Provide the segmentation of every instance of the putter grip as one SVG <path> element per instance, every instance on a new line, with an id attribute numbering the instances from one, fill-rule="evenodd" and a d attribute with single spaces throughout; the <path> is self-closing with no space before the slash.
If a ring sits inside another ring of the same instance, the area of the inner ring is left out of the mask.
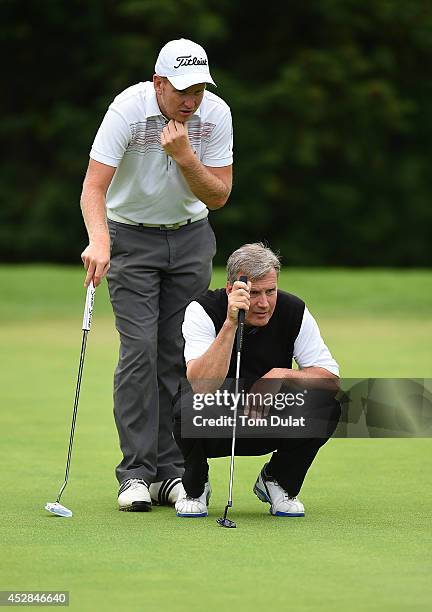
<path id="1" fill-rule="evenodd" d="M 237 331 L 236 342 L 237 352 L 241 352 L 243 340 L 243 336 L 245 317 L 245 310 L 240 309 L 238 315 L 238 327 Z M 247 284 L 247 276 L 240 276 L 238 280 Z"/>
<path id="2" fill-rule="evenodd" d="M 82 327 L 83 331 L 89 331 L 91 326 L 92 313 L 93 309 L 95 290 L 92 280 L 87 289 L 86 299 L 84 311 L 83 322 Z"/>

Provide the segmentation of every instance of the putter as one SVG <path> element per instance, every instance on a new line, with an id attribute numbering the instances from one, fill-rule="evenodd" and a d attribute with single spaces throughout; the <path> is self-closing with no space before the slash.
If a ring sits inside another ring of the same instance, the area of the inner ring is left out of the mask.
<path id="1" fill-rule="evenodd" d="M 218 519 L 217 522 L 220 526 L 227 528 L 236 528 L 237 524 L 233 521 L 227 518 L 228 509 L 232 507 L 232 495 L 233 487 L 234 465 L 236 432 L 237 412 L 237 404 L 236 402 L 234 412 L 234 419 L 232 437 L 232 442 L 230 464 L 229 494 L 227 504 L 225 507 L 224 516 Z M 239 391 L 240 365 L 241 351 L 242 350 L 245 316 L 245 312 L 242 308 L 238 314 L 238 326 L 236 336 L 236 344 L 237 354 L 236 369 L 235 392 L 237 398 Z M 243 282 L 247 283 L 247 276 L 240 276 L 239 280 Z"/>
<path id="2" fill-rule="evenodd" d="M 47 502 L 45 509 L 52 514 L 63 517 L 72 517 L 72 511 L 59 503 L 63 492 L 68 482 L 74 436 L 81 383 L 86 347 L 87 335 L 90 330 L 91 325 L 92 313 L 94 301 L 95 289 L 91 281 L 87 289 L 82 328 L 83 332 L 80 358 L 74 404 L 67 459 L 64 483 L 61 487 L 55 503 Z"/>

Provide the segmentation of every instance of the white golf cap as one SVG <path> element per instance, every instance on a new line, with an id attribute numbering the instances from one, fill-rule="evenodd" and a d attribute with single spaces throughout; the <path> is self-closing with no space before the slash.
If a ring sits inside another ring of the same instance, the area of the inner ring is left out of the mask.
<path id="1" fill-rule="evenodd" d="M 210 83 L 216 86 L 211 76 L 209 71 L 207 54 L 203 48 L 199 45 L 190 40 L 183 39 L 173 40 L 169 42 L 161 49 L 155 65 L 155 73 L 160 76 L 166 77 L 176 89 L 183 90 L 193 85 L 200 83 Z"/>

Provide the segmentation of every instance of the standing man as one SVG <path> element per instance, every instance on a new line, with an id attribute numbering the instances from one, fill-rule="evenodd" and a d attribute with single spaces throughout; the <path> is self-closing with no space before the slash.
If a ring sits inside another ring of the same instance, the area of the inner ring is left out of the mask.
<path id="1" fill-rule="evenodd" d="M 302 300 L 297 296 L 278 290 L 279 259 L 269 248 L 260 243 L 245 244 L 230 255 L 227 265 L 227 288 L 206 292 L 186 308 L 183 326 L 185 342 L 184 355 L 187 369 L 186 374 L 194 393 L 212 394 L 223 386 L 226 379 L 234 379 L 236 374 L 236 350 L 235 339 L 240 308 L 246 311 L 241 364 L 241 377 L 252 384 L 251 392 L 256 393 L 262 388 L 276 395 L 285 382 L 308 381 L 313 384 L 319 382 L 336 388 L 340 370 L 321 336 L 317 323 Z M 314 415 L 322 421 L 324 427 L 316 438 L 317 428 L 307 437 L 241 438 L 236 440 L 236 455 L 262 455 L 275 451 L 258 475 L 253 490 L 259 499 L 270 504 L 270 511 L 274 516 L 300 517 L 305 515 L 304 507 L 298 496 L 307 472 L 319 450 L 330 438 L 340 417 L 340 406 L 337 402 L 325 396 L 314 404 Z M 180 413 L 182 398 L 177 402 L 175 435 L 185 457 L 184 487 L 176 503 L 177 517 L 206 517 L 210 493 L 208 457 L 230 456 L 232 441 L 228 438 L 182 438 Z M 244 407 L 249 415 L 256 419 L 261 409 L 254 405 Z M 293 358 L 299 366 L 298 370 L 291 369 Z M 241 275 L 247 276 L 248 284 L 238 280 Z M 190 394 L 183 397 L 186 403 L 191 401 Z"/>
<path id="2" fill-rule="evenodd" d="M 120 510 L 150 511 L 152 500 L 160 504 L 173 504 L 177 498 L 184 462 L 172 436 L 172 397 L 177 390 L 182 366 L 182 347 L 181 324 L 186 305 L 209 287 L 211 266 L 216 247 L 214 234 L 207 218 L 208 210 L 217 210 L 225 205 L 232 187 L 232 125 L 230 109 L 223 100 L 206 90 L 207 82 L 214 85 L 204 48 L 189 40 L 172 40 L 162 48 L 156 62 L 153 80 L 131 86 L 116 97 L 106 113 L 92 146 L 89 164 L 83 187 L 81 206 L 90 242 L 82 254 L 86 275 L 85 286 L 92 280 L 96 287 L 107 274 L 110 297 L 120 338 L 120 354 L 114 380 L 114 412 L 123 458 L 115 471 L 120 485 L 118 500 Z"/>

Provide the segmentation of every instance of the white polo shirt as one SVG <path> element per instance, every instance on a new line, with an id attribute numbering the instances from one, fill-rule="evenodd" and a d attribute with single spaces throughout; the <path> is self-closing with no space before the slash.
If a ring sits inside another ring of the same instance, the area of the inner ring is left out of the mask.
<path id="1" fill-rule="evenodd" d="M 301 326 L 297 337 L 294 343 L 294 349 L 293 353 L 294 359 L 300 369 L 307 367 L 322 367 L 339 377 L 339 367 L 322 338 L 317 323 L 307 308 L 305 307 Z M 199 357 L 206 352 L 216 337 L 216 333 L 213 321 L 202 306 L 194 300 L 186 308 L 182 331 L 185 340 L 184 355 L 186 364 L 191 360 Z"/>
<path id="2" fill-rule="evenodd" d="M 204 203 L 197 199 L 190 189 L 180 170 L 172 158 L 165 153 L 160 142 L 160 135 L 168 120 L 160 112 L 152 82 L 142 82 L 128 88 L 116 97 L 108 110 L 96 135 L 90 154 L 91 159 L 116 168 L 106 199 L 108 218 L 118 221 L 155 224 L 169 224 L 181 222 L 196 216 L 205 216 L 207 209 Z M 228 106 L 221 98 L 206 90 L 201 105 L 187 123 L 189 138 L 192 147 L 199 160 L 206 166 L 215 167 L 228 166 L 232 164 L 233 135 L 231 114 Z"/>

